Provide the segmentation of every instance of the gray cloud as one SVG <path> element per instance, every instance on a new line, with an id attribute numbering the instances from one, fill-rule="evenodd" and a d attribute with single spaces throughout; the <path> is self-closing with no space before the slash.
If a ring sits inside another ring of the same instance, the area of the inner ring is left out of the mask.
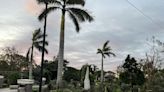
<path id="1" fill-rule="evenodd" d="M 129 0 L 134 4 L 147 15 L 153 19 L 153 23 L 149 19 L 145 17 L 134 8 L 127 3 L 126 0 L 87 0 L 86 7 L 89 11 L 94 16 L 95 20 L 93 23 L 81 23 L 81 29 L 80 33 L 76 33 L 74 27 L 73 23 L 66 17 L 66 37 L 65 44 L 65 58 L 70 61 L 69 65 L 74 67 L 79 68 L 84 64 L 89 63 L 98 65 L 100 68 L 100 63 L 101 57 L 95 53 L 98 47 L 99 49 L 106 40 L 110 40 L 110 45 L 115 53 L 116 53 L 117 57 L 106 58 L 105 63 L 105 70 L 116 70 L 116 67 L 122 63 L 127 54 L 131 54 L 136 57 L 144 57 L 145 52 L 148 50 L 146 46 L 146 38 L 150 38 L 151 36 L 155 36 L 161 40 L 164 41 L 163 27 L 164 23 L 164 18 L 163 20 L 164 12 L 163 14 L 164 7 L 163 6 L 164 2 L 160 0 L 146 0 L 142 1 L 134 0 Z M 30 45 L 31 41 L 31 35 L 34 30 L 39 27 L 43 28 L 43 23 L 39 23 L 36 17 L 38 16 L 32 14 L 24 8 L 26 1 L 24 0 L 17 0 L 11 4 L 9 0 L 5 0 L 3 4 L 0 4 L 2 13 L 0 16 L 0 33 L 2 34 L 0 38 L 0 43 L 1 41 L 0 48 L 9 45 L 14 45 L 19 49 L 21 53 L 25 53 Z M 48 36 L 47 40 L 48 40 L 50 44 L 48 47 L 49 55 L 45 55 L 47 59 L 52 59 L 54 55 L 57 55 L 58 51 L 59 38 L 60 20 L 60 13 L 51 13 L 48 17 L 48 23 L 47 32 Z M 40 54 L 36 54 L 36 58 L 39 63 Z"/>

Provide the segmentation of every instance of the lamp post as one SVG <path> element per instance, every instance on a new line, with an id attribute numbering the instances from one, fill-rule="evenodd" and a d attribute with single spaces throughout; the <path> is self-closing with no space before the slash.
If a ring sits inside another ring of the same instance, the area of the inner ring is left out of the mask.
<path id="1" fill-rule="evenodd" d="M 43 68 L 44 56 L 45 42 L 46 31 L 47 19 L 47 14 L 45 15 L 44 26 L 44 31 L 43 36 L 44 34 L 43 41 L 43 46 L 42 53 L 41 66 L 41 71 L 40 74 L 41 72 L 40 78 L 39 91 L 40 92 L 42 92 L 42 80 L 43 72 Z M 48 3 L 45 3 L 45 8 L 47 11 L 48 5 Z"/>

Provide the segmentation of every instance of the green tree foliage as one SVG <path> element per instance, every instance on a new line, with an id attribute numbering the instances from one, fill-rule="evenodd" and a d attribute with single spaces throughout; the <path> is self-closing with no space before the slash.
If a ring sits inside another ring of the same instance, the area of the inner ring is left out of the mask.
<path id="1" fill-rule="evenodd" d="M 111 83 L 115 81 L 116 80 L 115 73 L 111 71 L 108 71 L 106 72 L 104 78 L 105 76 L 105 81 Z"/>
<path id="2" fill-rule="evenodd" d="M 9 65 L 5 60 L 1 60 L 0 63 L 0 71 L 9 71 L 10 70 L 10 66 Z"/>
<path id="3" fill-rule="evenodd" d="M 6 79 L 5 83 L 10 84 L 8 85 L 13 84 L 17 84 L 17 79 L 21 78 L 21 71 L 29 69 L 28 68 L 28 63 L 25 56 L 19 54 L 17 50 L 13 47 L 7 47 L 3 49 L 2 50 L 1 54 L 2 53 L 0 56 L 0 74 L 2 74 Z"/>
<path id="4" fill-rule="evenodd" d="M 2 54 L 0 56 L 0 71 L 21 71 L 22 69 L 26 70 L 28 67 L 28 62 L 26 61 L 26 57 L 24 57 L 24 56 L 19 54 L 17 50 L 13 47 L 7 47 L 2 50 Z"/>
<path id="5" fill-rule="evenodd" d="M 139 65 L 135 59 L 133 57 L 131 58 L 129 54 L 125 60 L 125 62 L 122 66 L 124 70 L 122 70 L 124 71 L 120 73 L 119 77 L 121 81 L 122 82 L 128 84 L 130 84 L 133 89 L 134 84 L 135 85 L 143 85 L 145 81 L 145 79 L 143 71 L 141 71 L 141 69 Z"/>
<path id="6" fill-rule="evenodd" d="M 20 73 L 18 72 L 11 72 L 10 74 L 9 72 L 8 79 L 8 83 L 11 85 L 16 85 L 17 83 L 17 79 L 20 79 L 21 77 Z"/>
<path id="7" fill-rule="evenodd" d="M 43 70 L 43 77 L 44 77 L 48 80 L 45 82 L 50 82 L 48 81 L 53 80 L 57 78 L 57 72 L 58 64 L 58 60 L 56 59 L 52 61 L 45 60 L 43 63 L 43 67 L 44 65 Z M 39 81 L 40 77 L 40 71 L 41 67 L 42 66 L 38 65 L 34 68 L 33 72 L 34 70 L 33 75 L 35 80 Z M 64 65 L 63 63 L 64 69 L 65 71 L 67 67 L 67 64 L 70 63 L 66 60 L 64 60 Z"/>
<path id="8" fill-rule="evenodd" d="M 65 69 L 63 79 L 67 81 L 68 82 L 75 81 L 79 81 L 80 83 L 80 71 L 72 67 L 66 67 L 66 71 Z"/>

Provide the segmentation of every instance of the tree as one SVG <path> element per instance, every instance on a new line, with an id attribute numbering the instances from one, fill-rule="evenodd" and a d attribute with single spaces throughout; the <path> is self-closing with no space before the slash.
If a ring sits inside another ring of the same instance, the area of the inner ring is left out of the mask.
<path id="1" fill-rule="evenodd" d="M 3 71 L 8 71 L 9 70 L 9 66 L 7 62 L 4 60 L 0 60 L 0 70 Z"/>
<path id="2" fill-rule="evenodd" d="M 44 74 L 46 73 L 43 73 L 45 77 L 47 76 L 47 80 L 48 78 L 48 76 L 51 76 L 49 78 L 52 80 L 56 79 L 57 77 L 58 61 L 57 59 L 52 61 L 47 61 L 47 59 L 45 63 L 44 61 L 44 68 L 43 66 L 44 69 L 42 70 L 49 72 L 49 75 L 46 75 Z M 67 66 L 69 62 L 70 61 L 64 60 L 64 61 L 63 66 L 65 71 L 67 71 Z"/>
<path id="3" fill-rule="evenodd" d="M 55 80 L 57 77 L 57 72 L 58 64 L 58 60 L 52 60 L 48 61 L 50 60 L 45 60 L 43 63 L 43 78 L 44 76 L 46 78 L 46 82 L 49 82 L 49 80 Z M 41 74 L 40 74 L 39 70 L 41 69 L 41 65 L 37 65 L 34 69 L 34 74 L 33 72 L 34 78 L 35 80 L 39 81 L 40 78 L 39 78 Z M 66 72 L 67 69 L 67 64 L 70 62 L 66 60 L 65 59 L 63 65 Z"/>
<path id="4" fill-rule="evenodd" d="M 144 74 L 146 77 L 146 81 L 144 85 L 144 90 L 148 90 L 153 87 L 151 87 L 153 80 L 157 79 L 156 78 L 155 75 L 156 77 L 156 72 L 161 68 L 163 59 L 164 59 L 163 56 L 164 43 L 157 39 L 153 36 L 151 39 L 147 39 L 147 41 L 149 48 L 147 52 L 146 53 L 146 57 L 141 60 L 141 63 Z"/>
<path id="5" fill-rule="evenodd" d="M 38 51 L 42 52 L 43 48 L 42 43 L 43 45 L 42 37 L 43 39 L 43 35 L 40 29 L 38 29 L 34 31 L 32 39 L 32 44 L 30 48 L 28 49 L 27 56 L 27 60 L 29 60 L 29 53 L 30 55 L 29 69 L 29 79 L 32 79 L 32 71 L 33 67 L 32 69 L 33 65 L 33 55 L 34 49 L 35 47 Z M 47 49 L 44 49 L 44 52 L 48 53 Z M 48 43 L 46 40 L 45 43 L 46 47 L 48 44 Z"/>
<path id="6" fill-rule="evenodd" d="M 55 4 L 55 6 L 50 7 L 41 14 L 40 19 L 43 19 L 45 14 L 46 14 L 54 10 L 58 10 L 57 9 L 61 10 L 62 14 L 61 19 L 60 34 L 59 49 L 58 60 L 59 58 L 58 69 L 57 80 L 56 84 L 57 82 L 57 87 L 62 87 L 62 83 L 63 69 L 64 52 L 64 39 L 65 31 L 64 33 L 65 29 L 65 16 L 66 12 L 68 13 L 76 28 L 76 30 L 78 33 L 80 29 L 79 24 L 79 22 L 83 22 L 87 21 L 91 22 L 93 19 L 93 18 L 87 11 L 82 9 L 83 8 L 76 7 L 73 5 L 77 5 L 84 6 L 85 4 L 85 0 L 53 0 Z"/>
<path id="7" fill-rule="evenodd" d="M 153 92 L 164 92 L 164 87 L 163 89 L 164 85 L 164 69 L 162 70 L 158 70 L 154 73 L 153 77 L 154 76 L 151 80 L 150 82 L 149 80 L 149 84 L 147 89 L 146 90 L 146 91 L 151 90 Z"/>
<path id="8" fill-rule="evenodd" d="M 143 85 L 145 81 L 145 77 L 143 71 L 141 71 L 141 69 L 139 65 L 135 59 L 135 58 L 132 57 L 132 59 L 129 54 L 125 60 L 125 62 L 122 66 L 124 70 L 123 69 L 123 73 L 122 71 L 119 76 L 120 80 L 124 83 L 132 85 L 131 86 L 131 88 L 132 92 L 133 92 L 133 86 L 136 85 Z"/>
<path id="9" fill-rule="evenodd" d="M 112 50 L 110 46 L 108 46 L 109 41 L 106 41 L 103 46 L 102 49 L 98 48 L 97 50 L 97 54 L 101 54 L 102 58 L 101 65 L 101 88 L 103 91 L 103 85 L 104 75 L 103 70 L 104 72 L 103 67 L 103 61 L 104 63 L 103 59 L 107 57 L 106 56 L 110 57 L 111 55 L 114 56 L 116 55 L 112 52 L 110 51 Z"/>
<path id="10" fill-rule="evenodd" d="M 63 79 L 67 81 L 67 82 L 71 82 L 72 80 L 75 81 L 80 81 L 80 71 L 72 67 L 67 67 L 64 73 Z"/>
<path id="11" fill-rule="evenodd" d="M 2 54 L 0 56 L 0 67 L 1 65 L 0 70 L 2 69 L 4 71 L 20 71 L 24 68 L 25 69 L 27 69 L 28 64 L 26 60 L 26 57 L 22 55 L 20 55 L 16 49 L 14 48 L 16 47 L 7 47 L 2 50 Z"/>

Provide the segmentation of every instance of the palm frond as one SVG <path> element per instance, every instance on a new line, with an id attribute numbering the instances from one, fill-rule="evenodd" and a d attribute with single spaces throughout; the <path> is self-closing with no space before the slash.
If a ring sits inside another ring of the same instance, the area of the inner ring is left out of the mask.
<path id="1" fill-rule="evenodd" d="M 73 12 L 69 12 L 69 15 L 73 22 L 76 28 L 76 30 L 78 33 L 80 29 L 79 24 L 77 18 L 71 13 Z"/>
<path id="2" fill-rule="evenodd" d="M 98 48 L 97 50 L 97 54 L 101 54 L 102 52 L 102 50 Z"/>
<path id="3" fill-rule="evenodd" d="M 35 40 L 34 45 L 42 45 L 43 43 L 43 41 L 36 41 Z M 48 44 L 48 41 L 45 41 L 45 46 L 48 46 L 49 42 Z"/>
<path id="4" fill-rule="evenodd" d="M 60 2 L 62 1 L 55 0 L 53 3 L 60 6 L 62 6 L 64 5 Z"/>
<path id="5" fill-rule="evenodd" d="M 45 4 L 47 0 L 38 0 L 36 1 L 40 4 L 44 3 L 42 4 Z"/>
<path id="6" fill-rule="evenodd" d="M 39 29 L 35 30 L 33 34 L 33 39 L 32 39 L 34 42 L 39 40 L 43 38 L 44 36 L 41 31 L 40 27 Z M 47 33 L 45 36 L 46 37 L 47 37 Z"/>
<path id="7" fill-rule="evenodd" d="M 43 35 L 45 34 L 40 34 L 38 35 L 37 35 L 33 41 L 43 40 L 41 39 L 45 36 Z M 48 36 L 46 35 L 45 35 L 46 38 Z"/>
<path id="8" fill-rule="evenodd" d="M 108 53 L 104 53 L 104 55 L 108 55 L 106 56 L 110 57 L 110 54 Z"/>
<path id="9" fill-rule="evenodd" d="M 43 10 L 43 11 L 38 17 L 39 21 L 42 21 L 45 17 L 46 15 L 53 11 L 57 9 L 60 9 L 60 7 L 50 7 L 48 8 Z"/>
<path id="10" fill-rule="evenodd" d="M 38 0 L 36 1 L 40 4 L 45 4 L 54 3 L 58 0 Z"/>
<path id="11" fill-rule="evenodd" d="M 109 54 L 115 57 L 116 56 L 113 52 L 109 52 Z"/>
<path id="12" fill-rule="evenodd" d="M 44 35 L 41 33 L 39 34 L 34 37 L 33 36 L 33 41 L 34 43 L 38 41 L 43 39 Z M 44 36 L 47 37 L 47 35 Z"/>
<path id="13" fill-rule="evenodd" d="M 114 53 L 110 52 L 105 52 L 104 55 L 107 55 L 109 58 L 111 55 L 115 57 L 116 55 Z"/>
<path id="14" fill-rule="evenodd" d="M 91 22 L 92 21 L 94 20 L 92 16 L 85 10 L 78 8 L 67 8 L 67 10 L 72 12 L 77 18 L 78 20 L 82 22 L 87 21 Z"/>
<path id="15" fill-rule="evenodd" d="M 30 47 L 27 52 L 26 57 L 26 59 L 28 62 L 30 57 L 29 56 L 31 49 L 31 47 Z"/>
<path id="16" fill-rule="evenodd" d="M 96 53 L 101 53 L 103 58 L 105 58 L 105 56 L 106 56 L 110 57 L 111 55 L 116 56 L 113 52 L 110 51 L 112 50 L 110 46 L 108 46 L 109 41 L 106 41 L 104 44 L 102 49 L 98 49 L 98 52 Z"/>
<path id="17" fill-rule="evenodd" d="M 45 53 L 48 54 L 48 50 L 46 49 L 44 49 Z"/>
<path id="18" fill-rule="evenodd" d="M 103 50 L 104 52 L 109 51 L 112 49 L 110 47 L 107 47 L 103 48 Z"/>
<path id="19" fill-rule="evenodd" d="M 106 41 L 103 46 L 103 48 L 106 48 L 109 42 L 110 41 Z"/>
<path id="20" fill-rule="evenodd" d="M 38 46 L 36 43 L 35 48 L 39 50 L 38 51 L 42 52 L 43 51 L 43 47 L 38 44 Z M 48 54 L 48 50 L 44 48 L 44 52 L 47 54 Z"/>
<path id="21" fill-rule="evenodd" d="M 85 0 L 67 0 L 66 4 L 71 5 L 80 5 L 84 6 L 85 4 Z"/>
<path id="22" fill-rule="evenodd" d="M 33 34 L 33 39 L 31 40 L 36 40 L 36 39 L 40 34 L 41 36 L 41 29 L 39 28 L 40 29 L 36 29 Z"/>

